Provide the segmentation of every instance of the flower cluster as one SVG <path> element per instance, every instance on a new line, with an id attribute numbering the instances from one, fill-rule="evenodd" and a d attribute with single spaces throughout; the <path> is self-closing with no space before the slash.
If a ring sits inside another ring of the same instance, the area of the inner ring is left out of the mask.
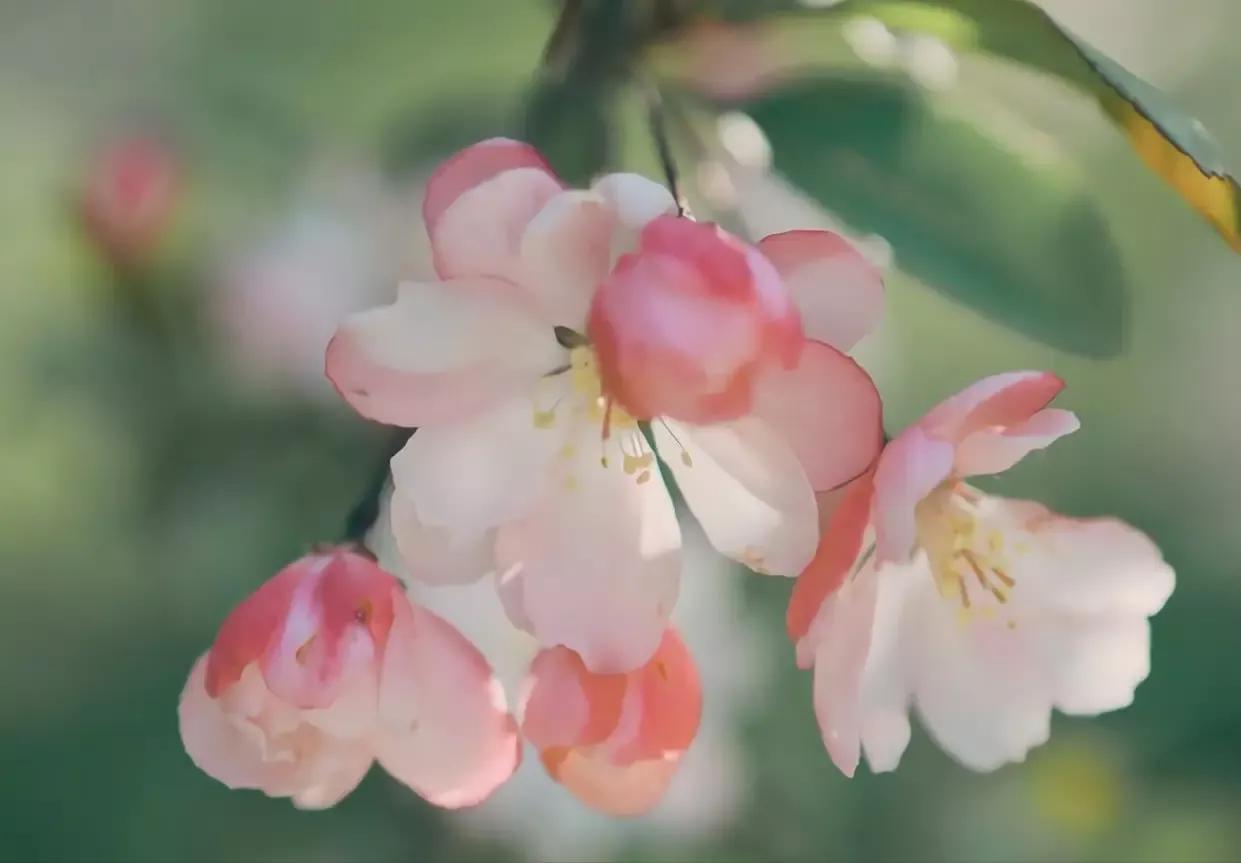
<path id="1" fill-rule="evenodd" d="M 608 174 L 586 190 L 567 189 L 534 148 L 497 138 L 468 148 L 443 164 L 429 181 L 422 209 L 438 279 L 401 284 L 395 303 L 346 318 L 327 349 L 327 376 L 362 417 L 417 430 L 393 460 L 385 517 L 373 530 L 394 543 L 412 590 L 491 581 L 512 627 L 530 635 L 541 648 L 515 701 L 517 718 L 482 654 L 445 621 L 411 601 L 397 579 L 360 551 L 341 548 L 309 555 L 282 571 L 233 612 L 188 682 L 181 704 L 182 736 L 195 763 L 226 784 L 291 797 L 300 806 L 329 806 L 353 788 L 374 761 L 432 803 L 455 807 L 480 802 L 518 767 L 522 739 L 533 744 L 546 771 L 587 805 L 618 814 L 639 814 L 657 803 L 698 731 L 704 696 L 695 662 L 674 623 L 683 545 L 671 485 L 717 551 L 758 573 L 797 578 L 787 618 L 799 665 L 814 668 L 814 705 L 831 759 L 850 776 L 863 753 L 876 771 L 894 768 L 909 739 L 912 706 L 945 749 L 976 770 L 1016 760 L 1047 737 L 1050 709 L 1094 714 L 1125 705 L 1148 670 L 1148 619 L 1168 598 L 1174 577 L 1149 539 L 1121 522 L 1061 519 L 1036 504 L 987 496 L 965 480 L 999 472 L 1078 426 L 1072 413 L 1046 407 L 1063 385 L 1048 373 L 1024 372 L 990 377 L 948 400 L 884 446 L 880 398 L 871 379 L 847 352 L 877 324 L 885 301 L 880 273 L 841 236 L 821 231 L 790 231 L 751 243 L 681 215 L 666 188 L 633 174 Z"/>

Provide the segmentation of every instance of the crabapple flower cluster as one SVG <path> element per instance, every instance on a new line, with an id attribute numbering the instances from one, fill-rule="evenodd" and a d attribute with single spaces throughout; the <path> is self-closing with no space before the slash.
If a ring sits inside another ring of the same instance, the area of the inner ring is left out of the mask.
<path id="1" fill-rule="evenodd" d="M 182 737 L 195 764 L 230 787 L 259 789 L 306 807 L 330 806 L 355 787 L 374 761 L 431 803 L 452 808 L 478 803 L 512 774 L 528 741 L 547 772 L 585 804 L 614 814 L 637 815 L 659 802 L 712 703 L 676 622 L 682 543 L 671 483 L 715 550 L 759 574 L 796 579 L 786 621 L 799 666 L 814 669 L 814 707 L 828 754 L 850 776 L 864 753 L 873 770 L 893 769 L 907 744 L 914 708 L 938 744 L 967 766 L 984 771 L 1018 759 L 1047 738 L 1051 708 L 1088 715 L 1125 706 L 1149 668 L 1149 620 L 1172 590 L 1173 574 L 1149 539 L 1119 521 L 1063 519 L 1037 504 L 988 496 L 969 479 L 999 472 L 1078 427 L 1073 413 L 1048 407 L 1063 383 L 1048 372 L 1018 372 L 987 378 L 941 404 L 885 445 L 879 393 L 848 351 L 878 323 L 885 299 L 880 273 L 840 235 L 792 230 L 751 243 L 681 215 L 665 187 L 633 174 L 606 175 L 584 190 L 566 188 L 537 151 L 520 142 L 493 138 L 452 156 L 430 179 L 422 207 L 438 278 L 402 284 L 392 304 L 347 317 L 327 348 L 326 373 L 343 399 L 364 418 L 417 430 L 394 458 L 379 532 L 397 548 L 412 595 L 362 549 L 345 547 L 312 553 L 279 572 L 231 614 L 187 681 L 180 712 Z M 411 600 L 426 585 L 448 590 L 483 580 L 497 592 L 510 625 L 540 645 L 520 692 L 504 692 L 483 655 L 447 622 Z"/>

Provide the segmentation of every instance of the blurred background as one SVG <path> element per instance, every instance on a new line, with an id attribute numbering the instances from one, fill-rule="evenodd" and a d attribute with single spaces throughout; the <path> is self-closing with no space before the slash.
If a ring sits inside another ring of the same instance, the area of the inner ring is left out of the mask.
<path id="1" fill-rule="evenodd" d="M 530 90 L 558 8 L 535 0 L 360 0 L 347 4 L 227 0 L 3 0 L 0 12 L 0 613 L 8 647 L 0 655 L 0 857 L 7 860 L 306 861 L 597 859 L 668 860 L 1234 860 L 1241 856 L 1241 533 L 1240 258 L 1150 171 L 1092 102 L 1048 77 L 955 54 L 940 43 L 898 38 L 876 21 L 850 25 L 840 66 L 816 72 L 815 91 L 791 89 L 726 106 L 687 94 L 672 139 L 695 209 L 757 232 L 842 219 L 889 270 L 889 318 L 859 353 L 880 384 L 892 430 L 978 376 L 1009 368 L 1048 367 L 1070 381 L 1062 403 L 1082 415 L 1084 430 L 993 484 L 1003 494 L 1037 497 L 1069 514 L 1118 514 L 1153 535 L 1179 572 L 1178 592 L 1154 622 L 1153 672 L 1129 710 L 1092 721 L 1055 719 L 1052 741 L 1021 764 L 984 777 L 960 769 L 919 733 L 897 774 L 844 780 L 825 757 L 810 707 L 810 676 L 796 672 L 782 629 L 788 582 L 744 576 L 695 551 L 678 614 L 707 679 L 705 733 L 663 807 L 644 821 L 616 821 L 591 814 L 545 780 L 535 759 L 491 802 L 468 814 L 435 812 L 377 770 L 335 810 L 307 814 L 253 792 L 232 793 L 195 769 L 178 742 L 175 707 L 186 673 L 232 605 L 313 542 L 336 538 L 383 456 L 387 433 L 351 415 L 321 376 L 322 347 L 342 314 L 387 300 L 398 278 L 430 272 L 418 218 L 422 182 L 441 157 L 495 133 L 534 137 L 569 177 L 607 166 L 660 175 L 646 124 L 625 93 L 589 87 L 579 110 L 556 111 L 555 92 Z M 1063 25 L 1164 90 L 1214 132 L 1226 161 L 1240 165 L 1241 5 L 1232 0 L 1041 0 Z"/>

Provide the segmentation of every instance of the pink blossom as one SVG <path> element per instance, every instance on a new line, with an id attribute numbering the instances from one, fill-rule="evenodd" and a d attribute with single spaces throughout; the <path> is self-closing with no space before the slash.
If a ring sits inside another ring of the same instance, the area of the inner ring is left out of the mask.
<path id="1" fill-rule="evenodd" d="M 1172 591 L 1175 575 L 1147 536 L 1118 520 L 1062 518 L 1036 503 L 987 495 L 965 482 L 971 476 L 1001 472 L 1079 426 L 1073 413 L 1046 407 L 1064 385 L 1048 373 L 1018 372 L 986 378 L 938 406 L 886 446 L 876 465 L 849 488 L 830 517 L 814 561 L 800 577 L 789 606 L 788 625 L 801 667 L 814 667 L 815 708 L 827 750 L 842 772 L 852 775 L 863 752 L 876 772 L 895 768 L 910 738 L 909 709 L 916 708 L 936 742 L 969 768 L 986 771 L 1017 760 L 1048 738 L 1052 708 L 1074 715 L 1092 715 L 1126 706 L 1149 670 L 1149 617 L 1160 609 Z"/>
<path id="2" fill-rule="evenodd" d="M 683 755 L 695 738 L 701 717 L 702 699 L 698 672 L 688 650 L 675 631 L 667 629 L 654 655 L 643 667 L 625 674 L 598 674 L 590 672 L 577 654 L 561 646 L 542 651 L 532 663 L 523 716 L 523 734 L 537 747 L 547 772 L 587 805 L 617 815 L 636 815 L 647 811 L 660 800 Z"/>
<path id="3" fill-rule="evenodd" d="M 627 844 L 652 829 L 683 843 L 714 834 L 729 822 L 743 804 L 749 779 L 739 718 L 769 690 L 770 642 L 758 626 L 760 614 L 746 602 L 745 577 L 740 568 L 716 553 L 693 525 L 683 525 L 684 535 L 682 590 L 673 617 L 677 632 L 692 649 L 703 690 L 710 693 L 710 708 L 703 713 L 700 727 L 660 802 L 640 820 L 617 819 L 583 806 L 538 764 L 528 764 L 483 804 L 453 820 L 454 828 L 525 850 L 524 857 L 540 860 L 613 859 Z M 531 664 L 540 649 L 533 637 L 511 625 L 492 584 L 479 582 L 443 589 L 410 580 L 410 597 L 451 622 L 483 652 L 513 700 L 518 701 Z M 383 514 L 365 540 L 383 566 L 400 576 L 407 569 Z"/>
<path id="4" fill-rule="evenodd" d="M 587 190 L 567 190 L 532 147 L 498 138 L 476 145 L 451 158 L 431 177 L 423 207 L 439 281 L 403 284 L 395 304 L 352 316 L 342 324 L 327 351 L 327 373 L 343 397 L 365 417 L 419 429 L 393 461 L 392 530 L 414 578 L 431 583 L 465 583 L 493 571 L 510 618 L 546 646 L 565 645 L 595 673 L 624 673 L 646 664 L 661 640 L 678 592 L 681 538 L 671 498 L 660 480 L 660 461 L 672 474 L 715 548 L 759 571 L 793 576 L 811 559 L 819 536 L 814 491 L 843 483 L 869 464 L 880 446 L 880 403 L 871 379 L 843 352 L 870 327 L 883 303 L 880 278 L 847 243 L 823 232 L 796 232 L 766 239 L 754 249 L 714 228 L 674 217 L 675 203 L 663 186 L 632 174 L 608 174 Z M 661 358 L 681 357 L 681 374 L 656 380 L 668 363 L 633 360 L 641 329 L 658 339 Z M 647 286 L 629 277 L 646 266 L 690 274 L 690 284 L 671 278 Z M 695 409 L 731 387 L 723 415 Z M 721 339 L 734 311 L 743 337 L 736 346 Z M 661 403 L 633 407 L 629 393 L 655 393 Z M 697 422 L 655 413 L 679 403 Z M 639 421 L 648 420 L 654 447 Z"/>
<path id="5" fill-rule="evenodd" d="M 167 230 L 181 190 L 181 168 L 178 158 L 165 142 L 153 136 L 136 135 L 121 138 L 102 149 L 94 156 L 78 203 L 80 216 L 89 235 L 109 260 L 117 266 L 126 267 L 137 263 L 152 252 Z"/>
<path id="6" fill-rule="evenodd" d="M 520 760 L 516 723 L 505 709 L 503 693 L 481 654 L 453 628 L 437 616 L 409 602 L 397 580 L 361 554 L 339 549 L 304 557 L 279 572 L 227 616 L 211 649 L 196 662 L 181 698 L 179 711 L 182 740 L 190 756 L 202 770 L 230 787 L 259 789 L 271 796 L 289 797 L 301 808 L 330 807 L 354 789 L 376 759 L 394 777 L 437 806 L 455 807 L 477 804 L 508 778 Z"/>
<path id="7" fill-rule="evenodd" d="M 775 267 L 764 255 L 714 226 L 668 215 L 651 220 L 642 230 L 638 250 L 623 256 L 594 295 L 587 331 L 598 355 L 604 392 L 635 418 L 665 417 L 697 423 L 727 421 L 750 413 L 754 383 L 767 370 L 796 367 L 804 337 L 798 312 Z"/>

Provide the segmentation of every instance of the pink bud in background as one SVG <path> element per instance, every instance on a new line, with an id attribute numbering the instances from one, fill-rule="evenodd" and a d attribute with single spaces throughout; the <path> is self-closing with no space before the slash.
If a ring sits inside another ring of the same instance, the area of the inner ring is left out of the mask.
<path id="1" fill-rule="evenodd" d="M 701 685 L 695 663 L 676 631 L 668 628 L 657 651 L 643 667 L 625 674 L 596 674 L 589 671 L 577 654 L 562 646 L 541 651 L 531 665 L 522 730 L 529 741 L 538 748 L 547 772 L 586 804 L 615 815 L 640 815 L 659 802 L 698 730 L 702 706 Z"/>
<path id="2" fill-rule="evenodd" d="M 305 556 L 278 573 L 227 616 L 211 649 L 194 666 L 178 707 L 182 741 L 197 766 L 231 788 L 257 788 L 271 796 L 289 797 L 301 808 L 324 808 L 335 804 L 357 786 L 376 758 L 388 772 L 433 804 L 455 808 L 480 802 L 509 777 L 521 758 L 515 722 L 505 709 L 503 694 L 481 654 L 447 622 L 408 601 L 398 581 L 367 557 L 342 549 Z"/>
<path id="3" fill-rule="evenodd" d="M 165 142 L 154 136 L 136 134 L 121 138 L 105 146 L 93 156 L 78 202 L 79 214 L 88 235 L 108 260 L 116 266 L 124 268 L 140 263 L 149 256 L 166 233 L 181 192 L 182 168 L 177 155 Z"/>
<path id="4" fill-rule="evenodd" d="M 713 225 L 672 216 L 660 216 L 643 227 L 637 252 L 623 256 L 595 294 L 587 329 L 598 354 L 604 391 L 635 418 L 667 417 L 695 423 L 719 422 L 740 417 L 749 411 L 754 381 L 769 370 L 796 366 L 804 340 L 798 311 L 775 266 L 759 251 Z"/>

